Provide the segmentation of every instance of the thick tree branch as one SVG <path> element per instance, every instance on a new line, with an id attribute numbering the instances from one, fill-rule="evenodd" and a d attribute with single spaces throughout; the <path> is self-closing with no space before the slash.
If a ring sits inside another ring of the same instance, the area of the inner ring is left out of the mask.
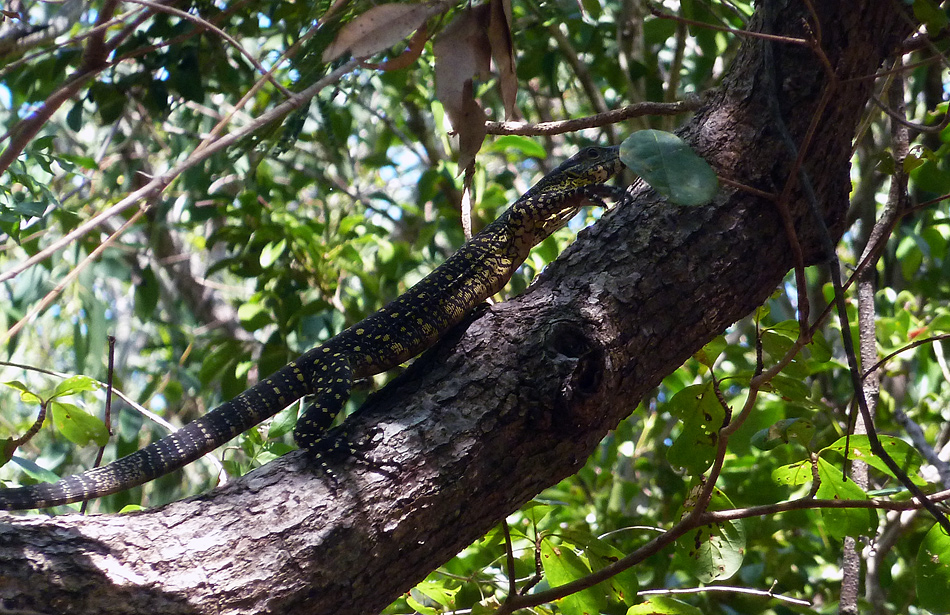
<path id="1" fill-rule="evenodd" d="M 355 453 L 333 461 L 326 470 L 309 470 L 300 454 L 290 454 L 211 494 L 148 512 L 114 517 L 2 518 L 0 525 L 0 594 L 5 606 L 51 612 L 66 603 L 72 612 L 259 612 L 369 613 L 377 611 L 544 488 L 577 471 L 607 431 L 634 410 L 638 400 L 705 343 L 765 300 L 794 263 L 775 203 L 745 191 L 724 189 L 712 205 L 689 209 L 672 206 L 650 192 L 640 192 L 589 230 L 521 298 L 490 308 L 465 329 L 459 329 L 348 421 Z M 843 231 L 850 187 L 849 164 L 853 134 L 874 82 L 856 78 L 872 74 L 910 31 L 889 2 L 824 1 L 818 8 L 824 52 L 840 80 L 833 105 L 824 108 L 804 162 L 827 225 L 837 238 Z M 773 127 L 761 81 L 761 39 L 745 43 L 724 83 L 681 134 L 723 175 L 772 194 L 785 184 L 794 166 Z M 782 115 L 793 138 L 802 142 L 829 76 L 812 49 L 778 43 L 774 51 Z M 806 264 L 824 261 L 821 233 L 804 200 L 793 191 L 789 207 Z M 776 2 L 783 37 L 808 38 L 801 1 Z"/>

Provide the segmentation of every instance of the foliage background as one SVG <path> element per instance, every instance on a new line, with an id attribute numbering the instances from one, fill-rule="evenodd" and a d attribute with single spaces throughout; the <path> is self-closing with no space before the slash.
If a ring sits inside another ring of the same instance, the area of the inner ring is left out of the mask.
<path id="1" fill-rule="evenodd" d="M 109 335 L 116 336 L 114 386 L 175 425 L 185 423 L 386 303 L 438 265 L 464 241 L 460 206 L 463 187 L 443 106 L 435 97 L 432 45 L 406 70 L 353 69 L 282 122 L 262 127 L 181 173 L 122 234 L 118 228 L 135 215 L 131 208 L 21 272 L 28 258 L 190 156 L 224 119 L 232 129 L 246 125 L 327 74 L 321 55 L 342 24 L 367 11 L 368 3 L 339 3 L 332 18 L 314 28 L 331 4 L 251 1 L 168 4 L 229 34 L 237 45 L 192 19 L 141 3 L 10 4 L 1 33 L 0 108 L 8 153 L 58 92 L 74 88 L 5 171 L 0 187 L 0 292 L 7 361 L 105 381 Z M 741 407 L 759 354 L 768 367 L 795 343 L 798 292 L 807 292 L 816 315 L 831 297 L 824 269 L 809 269 L 804 291 L 790 277 L 768 303 L 673 374 L 603 444 L 581 473 L 540 495 L 534 504 L 510 519 L 517 577 L 540 590 L 631 551 L 679 519 L 702 448 L 695 445 L 696 409 L 718 408 L 711 382 L 717 382 L 727 406 Z M 875 222 L 888 207 L 892 177 L 908 172 L 910 207 L 880 241 L 874 334 L 880 356 L 925 339 L 885 364 L 876 428 L 910 443 L 928 462 L 908 461 L 909 468 L 936 488 L 950 488 L 947 396 L 950 373 L 939 338 L 950 330 L 948 310 L 948 205 L 933 198 L 950 192 L 945 130 L 913 131 L 906 159 L 888 115 L 870 105 L 855 144 L 851 228 L 838 250 L 845 267 L 856 267 Z M 518 83 L 517 107 L 529 123 L 580 117 L 645 100 L 676 101 L 716 86 L 743 37 L 702 25 L 742 29 L 753 11 L 750 3 L 689 1 L 651 5 L 673 19 L 649 14 L 651 6 L 636 0 L 539 3 L 529 0 L 512 4 Z M 543 610 L 626 612 L 636 592 L 723 584 L 805 600 L 810 606 L 760 595 L 706 591 L 676 597 L 708 613 L 833 612 L 840 597 L 843 534 L 877 534 L 865 553 L 864 598 L 874 612 L 921 612 L 913 573 L 920 544 L 934 523 L 927 515 L 881 511 L 871 518 L 843 512 L 845 531 L 816 509 L 759 516 L 742 523 L 743 546 L 723 547 L 719 557 L 732 560 L 730 574 L 710 573 L 722 560 L 694 561 L 688 546 L 655 555 L 613 583 Z M 774 378 L 731 443 L 714 507 L 766 505 L 809 493 L 811 482 L 778 481 L 772 472 L 828 447 L 846 433 L 851 394 L 835 321 L 826 319 L 816 331 L 816 341 Z M 584 142 L 615 143 L 640 127 L 671 129 L 683 118 L 655 117 L 570 134 L 489 137 L 476 158 L 472 219 L 478 229 L 542 175 Z M 12 485 L 89 468 L 97 452 L 104 431 L 81 413 L 101 416 L 104 394 L 80 383 L 48 408 L 52 418 L 0 471 Z M 508 591 L 502 530 L 472 546 L 390 610 L 485 608 Z M 936 124 L 946 107 L 944 43 L 936 36 L 903 59 L 907 69 L 879 80 L 881 106 L 900 108 L 912 122 Z M 62 379 L 9 365 L 0 378 L 22 385 L 0 391 L 0 436 L 17 438 L 29 432 L 40 407 L 24 389 L 45 401 Z M 94 504 L 94 510 L 114 511 L 128 505 L 152 506 L 206 490 L 220 480 L 215 464 L 200 462 L 180 473 Z M 288 450 L 294 409 L 223 450 L 224 469 L 237 475 Z M 166 429 L 117 401 L 105 460 L 121 456 L 164 434 Z M 586 221 L 579 219 L 537 249 L 502 295 L 520 292 Z M 105 65 L 97 66 L 84 43 L 105 15 L 114 47 Z M 476 84 L 476 96 L 494 120 L 505 115 L 496 80 L 487 77 Z M 921 0 L 911 7 L 932 35 L 946 26 L 945 11 Z M 360 385 L 349 405 L 353 409 L 392 374 Z M 756 439 L 756 433 L 787 419 L 801 419 L 792 430 Z M 896 487 L 895 480 L 872 470 L 870 491 Z M 453 19 L 459 6 L 430 24 L 435 32 Z M 272 67 L 274 82 L 251 88 Z M 821 458 L 839 468 L 842 458 L 826 451 Z M 53 293 L 71 271 L 79 275 Z"/>

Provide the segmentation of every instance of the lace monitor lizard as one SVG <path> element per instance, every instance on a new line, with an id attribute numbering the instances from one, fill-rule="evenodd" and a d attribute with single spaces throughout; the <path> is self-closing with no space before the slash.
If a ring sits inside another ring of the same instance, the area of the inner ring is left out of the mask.
<path id="1" fill-rule="evenodd" d="M 253 387 L 166 437 L 112 463 L 54 482 L 0 490 L 0 511 L 45 508 L 98 497 L 129 489 L 181 468 L 256 425 L 302 397 L 310 394 L 314 402 L 298 421 L 293 435 L 298 445 L 318 457 L 329 451 L 323 435 L 349 397 L 352 381 L 391 369 L 430 347 L 478 304 L 501 289 L 535 245 L 566 223 L 587 200 L 603 205 L 603 197 L 619 197 L 623 190 L 602 184 L 621 169 L 618 147 L 586 147 L 549 173 L 434 271 L 385 307 L 296 359 Z"/>

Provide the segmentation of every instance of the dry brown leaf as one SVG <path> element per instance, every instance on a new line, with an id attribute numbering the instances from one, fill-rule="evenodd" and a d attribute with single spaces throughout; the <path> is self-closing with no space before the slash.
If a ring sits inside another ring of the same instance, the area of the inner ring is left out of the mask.
<path id="1" fill-rule="evenodd" d="M 428 39 L 428 32 L 425 22 L 410 39 L 409 47 L 402 53 L 395 57 L 381 63 L 377 63 L 363 62 L 363 66 L 368 68 L 386 71 L 398 70 L 406 68 L 413 64 L 421 55 Z"/>
<path id="2" fill-rule="evenodd" d="M 453 119 L 453 126 L 459 137 L 459 166 L 460 172 L 474 162 L 475 157 L 487 135 L 486 116 L 485 112 L 473 95 L 473 82 L 470 78 L 466 83 L 463 91 L 461 115 L 458 119 L 458 123 Z"/>
<path id="3" fill-rule="evenodd" d="M 463 169 L 472 161 L 487 133 L 485 125 L 485 112 L 473 96 L 473 80 L 475 76 L 487 74 L 490 68 L 491 48 L 487 33 L 490 16 L 490 5 L 480 5 L 462 12 L 445 30 L 433 46 L 435 56 L 436 96 L 442 103 L 455 131 L 459 136 L 459 170 Z"/>
<path id="4" fill-rule="evenodd" d="M 519 119 L 521 115 L 515 103 L 518 86 L 517 81 L 513 38 L 511 32 L 512 15 L 511 6 L 511 0 L 490 0 L 490 19 L 487 32 L 490 43 L 492 56 L 499 76 L 499 86 L 507 120 Z"/>
<path id="5" fill-rule="evenodd" d="M 490 68 L 491 49 L 487 34 L 487 26 L 490 18 L 489 5 L 481 5 L 461 12 L 458 16 L 444 31 L 435 42 L 433 48 L 435 59 L 436 95 L 455 124 L 453 115 L 461 115 L 463 105 L 462 94 L 465 83 L 477 76 L 487 74 Z"/>
<path id="6" fill-rule="evenodd" d="M 322 60 L 328 63 L 349 51 L 354 58 L 364 58 L 389 48 L 401 41 L 423 25 L 428 18 L 447 9 L 451 5 L 445 2 L 430 2 L 421 4 L 404 4 L 392 3 L 376 6 L 355 18 L 341 29 L 336 38 L 324 52 Z"/>

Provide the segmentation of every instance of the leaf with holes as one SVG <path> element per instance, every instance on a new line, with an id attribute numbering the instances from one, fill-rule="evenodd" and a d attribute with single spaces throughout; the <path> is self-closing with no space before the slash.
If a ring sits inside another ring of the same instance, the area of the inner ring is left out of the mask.
<path id="1" fill-rule="evenodd" d="M 677 558 L 681 565 L 703 583 L 730 578 L 741 566 L 746 546 L 745 528 L 741 520 L 733 520 L 700 527 L 689 532 L 677 540 L 675 547 Z M 721 490 L 715 488 L 707 510 L 712 511 L 734 509 L 734 505 Z M 695 505 L 695 500 L 703 486 L 695 481 L 681 512 L 682 517 L 690 513 Z"/>
<path id="2" fill-rule="evenodd" d="M 667 459 L 672 465 L 683 468 L 692 476 L 700 475 L 711 465 L 715 455 L 718 438 L 718 431 L 721 427 L 725 416 L 724 410 L 717 397 L 711 383 L 686 387 L 675 395 L 667 405 L 668 411 L 682 421 L 682 431 L 667 452 Z"/>
<path id="3" fill-rule="evenodd" d="M 893 436 L 879 435 L 879 440 L 884 451 L 891 457 L 898 467 L 904 470 L 915 484 L 923 485 L 927 482 L 921 478 L 918 473 L 922 463 L 922 458 L 915 448 L 902 440 Z M 874 454 L 871 449 L 870 441 L 867 435 L 850 435 L 848 458 L 857 461 L 862 461 L 874 468 L 896 479 L 896 477 L 881 457 Z M 836 452 L 844 456 L 845 447 L 848 440 L 847 436 L 843 436 L 834 443 L 821 450 L 820 455 L 827 451 Z"/>
<path id="4" fill-rule="evenodd" d="M 49 405 L 49 411 L 57 428 L 68 440 L 80 446 L 84 446 L 94 442 L 98 446 L 104 446 L 108 441 L 109 435 L 105 425 L 101 420 L 87 413 L 74 404 L 56 401 L 51 401 Z"/>
<path id="5" fill-rule="evenodd" d="M 927 609 L 936 615 L 950 615 L 950 602 L 947 598 L 950 593 L 950 537 L 939 524 L 935 524 L 926 535 L 919 548 L 916 560 L 915 569 L 917 595 L 921 607 Z"/>

